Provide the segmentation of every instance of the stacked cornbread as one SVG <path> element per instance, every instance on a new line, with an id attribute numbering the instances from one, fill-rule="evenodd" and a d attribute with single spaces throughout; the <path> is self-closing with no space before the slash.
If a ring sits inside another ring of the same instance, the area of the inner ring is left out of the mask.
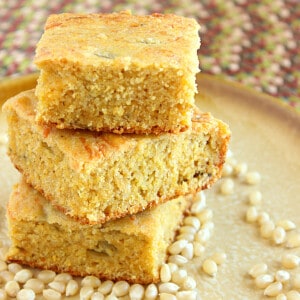
<path id="1" fill-rule="evenodd" d="M 156 282 L 159 278 L 159 269 L 166 256 L 166 250 L 180 224 L 183 213 L 188 209 L 195 193 L 210 186 L 219 178 L 226 153 L 230 134 L 227 126 L 207 113 L 202 113 L 194 106 L 195 80 L 198 69 L 197 50 L 199 46 L 198 25 L 194 20 L 172 15 L 134 16 L 127 12 L 110 14 L 64 14 L 50 16 L 45 27 L 45 32 L 37 47 L 35 62 L 41 71 L 36 89 L 24 92 L 12 98 L 4 106 L 9 124 L 9 154 L 14 164 L 24 177 L 12 192 L 7 212 L 12 245 L 8 254 L 8 260 L 20 262 L 32 266 L 80 275 L 92 274 L 104 278 L 143 283 Z"/>

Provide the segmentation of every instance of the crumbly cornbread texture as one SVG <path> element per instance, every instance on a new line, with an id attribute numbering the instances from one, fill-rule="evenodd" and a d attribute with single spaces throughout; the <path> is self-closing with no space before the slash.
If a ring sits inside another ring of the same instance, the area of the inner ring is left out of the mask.
<path id="1" fill-rule="evenodd" d="M 78 128 L 119 133 L 141 133 L 180 132 L 190 127 L 196 89 L 195 76 L 198 71 L 198 61 L 197 50 L 201 44 L 198 34 L 199 26 L 194 19 L 168 14 L 156 14 L 144 16 L 136 16 L 126 12 L 108 14 L 72 14 L 68 13 L 49 16 L 45 26 L 45 31 L 37 46 L 35 63 L 41 71 L 36 91 L 39 100 L 37 108 L 37 118 L 40 122 L 56 124 L 58 128 Z"/>
<path id="2" fill-rule="evenodd" d="M 68 272 L 74 275 L 94 275 L 104 279 L 119 280 L 126 280 L 131 282 L 144 283 L 156 282 L 159 278 L 159 268 L 165 260 L 167 247 L 173 239 L 182 219 L 183 214 L 188 208 L 192 200 L 192 196 L 186 197 L 180 197 L 156 207 L 133 216 L 128 216 L 102 225 L 82 225 L 55 209 L 41 194 L 28 185 L 22 180 L 13 190 L 7 207 L 7 217 L 12 244 L 7 256 L 7 260 L 17 262 L 35 267 L 62 272 Z"/>
<path id="3" fill-rule="evenodd" d="M 96 133 L 91 131 L 59 129 L 35 123 L 35 114 L 36 98 L 32 89 L 22 93 L 12 98 L 4 104 L 4 109 L 7 113 L 9 129 L 9 146 L 8 153 L 16 167 L 24 174 L 28 183 L 41 192 L 57 207 L 81 222 L 96 223 L 102 223 L 129 214 L 133 214 L 152 206 L 182 195 L 196 192 L 208 187 L 219 178 L 226 153 L 230 134 L 227 125 L 206 113 L 195 112 L 191 129 L 179 134 L 144 135 L 126 134 L 121 135 L 110 133 Z"/>

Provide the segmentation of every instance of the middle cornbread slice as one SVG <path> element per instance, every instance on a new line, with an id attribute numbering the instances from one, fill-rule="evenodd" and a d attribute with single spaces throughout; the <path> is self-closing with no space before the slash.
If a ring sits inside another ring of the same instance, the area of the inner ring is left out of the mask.
<path id="1" fill-rule="evenodd" d="M 42 193 L 56 207 L 80 222 L 92 224 L 101 223 L 127 215 L 136 213 L 150 207 L 182 195 L 196 192 L 208 187 L 219 178 L 227 150 L 230 133 L 227 125 L 206 113 L 195 112 L 191 129 L 179 134 L 168 133 L 159 135 L 136 135 L 130 134 L 120 135 L 79 130 L 60 130 L 55 128 L 37 124 L 35 120 L 35 109 L 37 101 L 33 90 L 22 93 L 12 98 L 4 105 L 4 109 L 7 113 L 9 130 L 9 147 L 8 152 L 14 164 L 25 176 L 27 182 Z"/>

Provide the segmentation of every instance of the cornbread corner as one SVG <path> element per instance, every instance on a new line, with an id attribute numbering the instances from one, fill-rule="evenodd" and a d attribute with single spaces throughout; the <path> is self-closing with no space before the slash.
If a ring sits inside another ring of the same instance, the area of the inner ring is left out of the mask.
<path id="1" fill-rule="evenodd" d="M 165 261 L 167 248 L 173 239 L 176 231 L 180 225 L 184 212 L 189 208 L 194 196 L 180 197 L 150 210 L 145 211 L 134 216 L 128 216 L 121 219 L 109 222 L 103 225 L 82 225 L 54 209 L 48 201 L 38 192 L 21 180 L 13 189 L 7 208 L 7 216 L 10 236 L 12 244 L 7 255 L 7 261 L 16 262 L 34 267 L 68 273 L 79 276 L 94 275 L 102 279 L 119 280 L 125 280 L 129 282 L 145 284 L 158 281 L 160 265 Z"/>
<path id="2" fill-rule="evenodd" d="M 36 90 L 36 94 L 39 100 L 37 108 L 37 121 L 47 124 L 54 124 L 59 128 L 77 128 L 120 133 L 145 133 L 180 132 L 190 128 L 196 90 L 196 74 L 199 72 L 197 50 L 200 46 L 199 25 L 194 19 L 168 14 L 155 14 L 143 16 L 132 15 L 128 12 L 107 14 L 74 14 L 66 13 L 55 15 L 50 15 L 45 25 L 45 31 L 37 46 L 34 62 L 41 71 Z"/>
<path id="3" fill-rule="evenodd" d="M 57 129 L 53 127 L 42 125 L 35 122 L 35 109 L 37 100 L 33 90 L 22 93 L 12 98 L 5 103 L 3 108 L 7 115 L 9 140 L 8 147 L 8 153 L 16 168 L 23 173 L 28 183 L 41 192 L 55 206 L 80 222 L 93 224 L 100 223 L 138 212 L 182 195 L 193 193 L 209 187 L 220 177 L 227 150 L 230 133 L 227 125 L 208 114 L 195 111 L 191 129 L 179 134 L 143 135 L 103 133 L 97 133 L 86 130 Z"/>

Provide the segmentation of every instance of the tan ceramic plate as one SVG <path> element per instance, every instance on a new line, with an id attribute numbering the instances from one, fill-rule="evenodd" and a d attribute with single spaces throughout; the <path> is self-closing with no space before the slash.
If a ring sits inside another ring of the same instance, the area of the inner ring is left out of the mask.
<path id="1" fill-rule="evenodd" d="M 203 299 L 264 299 L 262 290 L 256 289 L 252 280 L 247 273 L 251 266 L 259 262 L 267 263 L 272 274 L 280 268 L 280 257 L 285 253 L 295 253 L 300 255 L 300 248 L 288 249 L 283 245 L 276 246 L 270 241 L 260 237 L 258 225 L 245 223 L 245 213 L 248 207 L 247 196 L 250 191 L 258 189 L 263 193 L 263 200 L 259 210 L 268 212 L 271 218 L 275 222 L 281 219 L 288 219 L 294 221 L 300 231 L 300 117 L 296 112 L 284 105 L 278 100 L 239 85 L 227 82 L 212 76 L 201 74 L 198 79 L 198 89 L 197 104 L 202 111 L 210 111 L 215 116 L 225 121 L 230 125 L 232 132 L 232 139 L 230 147 L 236 160 L 240 162 L 246 162 L 250 171 L 258 171 L 262 177 L 261 182 L 254 186 L 247 185 L 242 178 L 233 178 L 235 183 L 235 193 L 228 196 L 222 196 L 219 192 L 222 179 L 210 191 L 206 192 L 208 207 L 212 209 L 214 214 L 213 220 L 215 227 L 212 237 L 208 242 L 203 257 L 195 259 L 187 265 L 187 270 L 197 279 L 198 289 Z M 4 209 L 12 183 L 17 180 L 17 174 L 6 157 L 3 145 L 0 154 L 0 194 L 1 204 L 0 219 L 2 228 L 0 233 L 4 231 Z M 228 258 L 225 264 L 220 266 L 217 275 L 213 278 L 205 275 L 201 268 L 202 261 L 217 251 L 223 251 L 227 254 Z M 37 75 L 32 75 L 28 77 L 5 82 L 5 95 L 2 100 L 20 90 L 34 86 Z M 5 131 L 5 121 L 1 113 L 0 118 L 1 132 Z M 300 267 L 289 272 L 293 275 L 300 271 Z M 289 290 L 291 285 L 287 284 L 285 290 Z"/>

